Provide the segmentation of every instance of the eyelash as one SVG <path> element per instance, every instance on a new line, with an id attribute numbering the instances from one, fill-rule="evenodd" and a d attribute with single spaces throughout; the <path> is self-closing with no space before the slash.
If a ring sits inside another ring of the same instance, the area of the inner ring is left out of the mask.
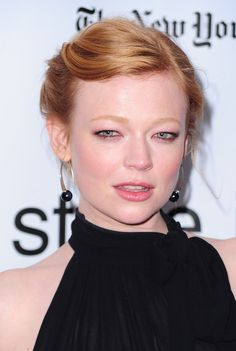
<path id="1" fill-rule="evenodd" d="M 117 131 L 113 130 L 102 130 L 95 132 L 95 136 L 96 135 L 104 139 L 118 137 L 119 135 L 119 133 Z M 109 135 L 109 133 L 116 133 L 116 135 Z M 103 133 L 105 134 L 102 134 Z"/>
<path id="2" fill-rule="evenodd" d="M 95 132 L 95 136 L 96 135 L 101 138 L 106 139 L 110 138 L 109 139 L 118 137 L 120 136 L 119 132 L 118 132 L 114 130 L 102 130 Z M 161 140 L 167 141 L 171 141 L 177 138 L 178 137 L 178 133 L 168 132 L 157 132 L 159 133 L 154 134 L 158 136 L 157 138 Z M 110 135 L 113 134 L 114 134 L 115 132 L 115 135 Z"/>
<path id="3" fill-rule="evenodd" d="M 159 135 L 159 138 L 162 140 L 167 140 L 167 141 L 176 139 L 178 137 L 178 133 L 166 132 L 159 132 L 155 135 Z"/>

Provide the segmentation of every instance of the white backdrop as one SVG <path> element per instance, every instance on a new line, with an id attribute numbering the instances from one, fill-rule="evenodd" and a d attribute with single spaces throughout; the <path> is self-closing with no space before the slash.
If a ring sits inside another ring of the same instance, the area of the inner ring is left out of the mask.
<path id="1" fill-rule="evenodd" d="M 70 223 L 73 217 L 72 211 L 61 207 L 59 199 L 60 189 L 59 185 L 58 166 L 50 150 L 43 121 L 40 115 L 38 105 L 40 86 L 45 68 L 45 61 L 53 55 L 63 42 L 71 38 L 80 28 L 101 18 L 116 15 L 120 15 L 141 21 L 146 26 L 152 25 L 175 36 L 177 41 L 190 57 L 198 71 L 207 99 L 205 122 L 203 126 L 202 140 L 195 166 L 189 173 L 189 178 L 186 194 L 187 202 L 184 206 L 188 213 L 177 216 L 184 226 L 192 228 L 197 234 L 219 238 L 236 236 L 236 164 L 235 160 L 236 140 L 236 100 L 235 96 L 236 28 L 236 4 L 234 0 L 199 0 L 195 6 L 190 1 L 152 0 L 120 1 L 114 4 L 107 0 L 82 1 L 66 0 L 9 0 L 1 1 L 0 24 L 1 48 L 0 60 L 1 80 L 1 136 L 0 141 L 1 163 L 1 192 L 0 209 L 1 223 L 0 246 L 0 270 L 29 265 L 47 256 L 59 246 L 70 234 Z"/>

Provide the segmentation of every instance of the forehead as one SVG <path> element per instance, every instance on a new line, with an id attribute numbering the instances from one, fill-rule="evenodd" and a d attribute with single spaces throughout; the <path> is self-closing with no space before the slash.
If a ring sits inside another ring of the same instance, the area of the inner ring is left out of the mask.
<path id="1" fill-rule="evenodd" d="M 83 118 L 93 118 L 99 115 L 109 114 L 123 116 L 129 118 L 144 119 L 148 118 L 167 117 L 173 117 L 180 118 L 185 117 L 187 108 L 187 100 L 186 95 L 178 83 L 174 75 L 168 72 L 151 74 L 144 74 L 140 76 L 120 76 L 104 81 L 80 81 L 78 85 L 78 89 L 75 95 L 74 106 L 74 114 L 83 116 Z"/>

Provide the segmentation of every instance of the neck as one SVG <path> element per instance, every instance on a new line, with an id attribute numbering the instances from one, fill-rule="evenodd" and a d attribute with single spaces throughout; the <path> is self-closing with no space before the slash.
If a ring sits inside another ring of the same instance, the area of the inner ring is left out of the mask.
<path id="1" fill-rule="evenodd" d="M 138 220 L 134 223 L 130 223 L 123 220 L 117 216 L 110 216 L 110 215 L 91 207 L 85 206 L 81 202 L 79 206 L 79 211 L 85 216 L 86 220 L 98 226 L 108 229 L 117 231 L 130 232 L 158 232 L 166 234 L 168 231 L 166 224 L 161 214 L 161 211 L 154 212 L 151 216 L 147 217 L 144 221 L 138 221 Z"/>

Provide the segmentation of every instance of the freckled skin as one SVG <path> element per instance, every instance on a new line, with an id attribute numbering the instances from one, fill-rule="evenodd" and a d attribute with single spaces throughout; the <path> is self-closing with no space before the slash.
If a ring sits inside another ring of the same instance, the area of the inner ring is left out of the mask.
<path id="1" fill-rule="evenodd" d="M 140 76 L 119 76 L 106 81 L 80 82 L 79 89 L 75 96 L 75 104 L 72 116 L 69 151 L 75 176 L 75 180 L 80 191 L 80 209 L 88 219 L 102 226 L 113 229 L 130 231 L 137 230 L 156 230 L 164 228 L 159 210 L 168 200 L 177 182 L 179 170 L 184 154 L 186 139 L 185 121 L 187 105 L 185 93 L 178 86 L 173 76 L 169 73 L 159 73 Z M 128 201 L 120 197 L 114 189 L 114 185 L 131 181 L 145 182 L 154 186 L 153 195 L 146 201 L 136 202 Z M 161 132 L 173 132 L 178 134 L 177 138 L 163 139 L 159 138 Z M 101 130 L 115 130 L 114 137 L 104 137 L 102 133 L 95 135 Z M 108 117 L 112 115 L 112 120 Z"/>

